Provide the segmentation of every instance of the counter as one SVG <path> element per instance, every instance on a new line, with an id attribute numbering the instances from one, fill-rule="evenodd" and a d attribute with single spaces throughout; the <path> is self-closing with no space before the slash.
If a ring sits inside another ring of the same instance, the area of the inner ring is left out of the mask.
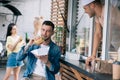
<path id="1" fill-rule="evenodd" d="M 61 70 L 60 68 L 61 76 L 62 80 L 112 80 L 112 75 L 108 74 L 103 74 L 92 71 L 90 67 L 86 67 L 85 62 L 84 60 L 78 60 L 80 61 L 67 59 L 63 57 L 62 56 L 60 60 L 61 64 Z"/>

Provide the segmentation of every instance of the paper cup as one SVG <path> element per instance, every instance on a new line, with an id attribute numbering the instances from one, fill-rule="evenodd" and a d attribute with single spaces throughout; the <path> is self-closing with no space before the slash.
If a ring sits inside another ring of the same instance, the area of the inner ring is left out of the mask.
<path id="1" fill-rule="evenodd" d="M 113 65 L 113 80 L 120 80 L 120 62 L 114 62 Z"/>

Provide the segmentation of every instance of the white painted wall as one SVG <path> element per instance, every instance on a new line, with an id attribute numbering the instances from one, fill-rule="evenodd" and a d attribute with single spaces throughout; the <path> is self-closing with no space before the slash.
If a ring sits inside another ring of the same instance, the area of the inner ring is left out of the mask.
<path id="1" fill-rule="evenodd" d="M 34 17 L 39 16 L 43 16 L 44 20 L 50 20 L 51 4 L 51 0 L 24 0 L 26 1 L 22 0 L 24 1 L 16 1 L 9 3 L 11 4 L 17 8 L 22 14 L 22 16 L 19 16 L 18 19 L 17 23 L 19 32 L 19 34 L 23 36 L 24 38 L 25 34 L 23 33 L 28 32 L 29 36 L 30 37 L 33 32 L 33 23 Z M 5 40 L 5 36 L 7 27 L 10 22 L 9 22 L 4 19 L 6 18 L 0 15 L 0 35 L 0 40 Z M 1 26 L 4 22 L 6 25 L 3 29 L 3 26 L 1 29 Z M 0 14 L 3 10 L 5 13 L 4 9 L 3 8 L 1 9 L 0 7 Z M 1 34 L 2 33 L 4 33 L 4 36 L 2 35 Z M 5 11 L 8 12 L 12 12 L 8 10 L 9 11 Z"/>
<path id="2" fill-rule="evenodd" d="M 10 22 L 9 21 L 7 18 L 8 17 L 4 14 L 0 14 L 0 40 L 5 40 L 6 36 L 7 26 Z M 0 13 L 7 13 L 5 12 L 9 13 L 8 12 L 11 14 L 13 13 L 9 11 L 11 10 L 8 10 L 7 8 L 0 6 Z M 4 28 L 3 25 L 3 24 L 5 24 Z"/>

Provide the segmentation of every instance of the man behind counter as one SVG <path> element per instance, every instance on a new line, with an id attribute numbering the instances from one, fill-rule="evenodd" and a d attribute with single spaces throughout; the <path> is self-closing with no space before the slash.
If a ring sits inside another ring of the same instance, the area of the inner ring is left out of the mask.
<path id="1" fill-rule="evenodd" d="M 101 2 L 101 0 L 82 0 L 82 4 L 85 11 L 85 13 L 87 13 L 91 19 L 91 17 L 95 17 L 95 28 L 93 45 L 92 55 L 89 57 L 87 59 L 86 63 L 89 64 L 89 62 L 90 62 L 96 58 L 97 51 L 99 46 L 102 39 L 102 32 L 103 26 L 104 22 L 103 24 L 104 20 L 104 6 Z M 120 20 L 113 20 L 116 19 L 120 18 L 120 15 L 115 15 L 118 13 L 120 13 L 120 11 L 115 8 L 112 6 L 110 6 L 112 14 L 112 16 L 115 16 L 111 18 L 111 25 L 113 26 L 117 26 L 115 25 L 120 26 L 120 23 L 117 21 L 120 21 Z M 115 41 L 117 39 L 114 38 L 114 42 L 116 42 L 112 44 L 116 49 L 117 51 L 119 45 L 116 44 L 120 44 L 120 41 Z M 119 27 L 119 32 L 114 36 L 120 37 L 120 35 L 117 34 L 120 34 L 120 29 Z"/>

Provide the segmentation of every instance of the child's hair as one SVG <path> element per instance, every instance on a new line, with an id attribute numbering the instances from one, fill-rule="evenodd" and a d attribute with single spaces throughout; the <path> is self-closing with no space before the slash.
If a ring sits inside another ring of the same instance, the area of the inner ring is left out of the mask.
<path id="1" fill-rule="evenodd" d="M 37 34 L 41 35 L 40 34 L 41 31 L 40 31 L 43 21 L 43 17 L 35 17 L 34 22 L 34 31 L 33 33 L 36 37 Z"/>
<path id="2" fill-rule="evenodd" d="M 41 26 L 43 21 L 43 17 L 35 17 L 34 24 L 34 25 L 38 26 L 36 25 L 40 26 L 39 25 Z"/>

